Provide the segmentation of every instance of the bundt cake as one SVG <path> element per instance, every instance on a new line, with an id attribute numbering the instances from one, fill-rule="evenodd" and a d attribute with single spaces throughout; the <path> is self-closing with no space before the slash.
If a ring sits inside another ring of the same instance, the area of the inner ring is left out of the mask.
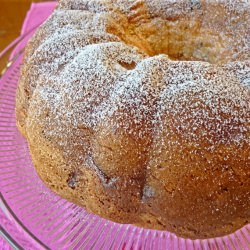
<path id="1" fill-rule="evenodd" d="M 247 224 L 250 218 L 250 1 L 167 0 L 61 0 L 53 14 L 38 30 L 27 46 L 16 99 L 17 126 L 28 142 L 33 162 L 42 180 L 53 190 L 64 198 L 85 208 L 89 211 L 116 222 L 133 224 L 146 228 L 172 231 L 181 237 L 196 238 L 206 238 L 229 234 Z"/>

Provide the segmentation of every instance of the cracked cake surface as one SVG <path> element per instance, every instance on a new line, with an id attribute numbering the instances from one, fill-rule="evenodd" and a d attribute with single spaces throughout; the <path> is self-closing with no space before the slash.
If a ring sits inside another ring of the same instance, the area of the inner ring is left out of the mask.
<path id="1" fill-rule="evenodd" d="M 38 30 L 27 46 L 16 98 L 17 126 L 28 142 L 33 162 L 42 180 L 54 191 L 63 197 L 105 218 L 121 223 L 129 223 L 152 229 L 167 230 L 187 238 L 209 238 L 231 233 L 248 223 L 250 214 L 250 2 L 241 0 L 232 1 L 150 0 L 61 0 L 53 14 Z"/>

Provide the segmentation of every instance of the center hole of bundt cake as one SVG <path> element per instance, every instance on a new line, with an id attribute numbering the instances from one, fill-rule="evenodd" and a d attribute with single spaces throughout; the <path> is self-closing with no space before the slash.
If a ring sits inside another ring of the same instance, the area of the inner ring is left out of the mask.
<path id="1" fill-rule="evenodd" d="M 135 46 L 145 53 L 151 56 L 162 54 L 166 54 L 171 60 L 196 61 L 203 61 L 215 64 L 224 63 L 231 60 L 229 57 L 230 53 L 224 48 L 227 48 L 226 43 L 227 39 L 220 34 L 217 34 L 215 30 L 211 30 L 207 28 L 203 28 L 199 20 L 194 19 L 192 20 L 163 20 L 158 17 L 147 22 L 134 25 L 135 24 L 130 24 L 127 31 L 125 42 Z"/>

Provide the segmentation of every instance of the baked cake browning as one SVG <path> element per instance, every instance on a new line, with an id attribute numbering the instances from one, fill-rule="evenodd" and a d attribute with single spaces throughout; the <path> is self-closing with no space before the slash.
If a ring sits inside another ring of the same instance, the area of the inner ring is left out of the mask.
<path id="1" fill-rule="evenodd" d="M 246 1 L 200 1 L 140 0 L 136 1 L 114 0 L 62 0 L 52 15 L 38 30 L 27 46 L 18 89 L 16 111 L 18 128 L 27 139 L 34 164 L 41 178 L 50 188 L 63 197 L 105 218 L 121 223 L 130 223 L 148 228 L 172 231 L 181 237 L 206 238 L 229 234 L 248 223 L 250 216 L 250 37 L 250 3 Z"/>

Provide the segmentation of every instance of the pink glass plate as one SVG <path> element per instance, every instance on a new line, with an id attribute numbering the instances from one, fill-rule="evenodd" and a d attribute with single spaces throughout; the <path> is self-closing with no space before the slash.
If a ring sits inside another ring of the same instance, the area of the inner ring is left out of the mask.
<path id="1" fill-rule="evenodd" d="M 0 233 L 11 243 L 14 248 L 35 249 L 132 249 L 150 249 L 154 250 L 167 249 L 207 250 L 211 249 L 246 250 L 250 249 L 250 224 L 230 235 L 218 238 L 203 240 L 193 240 L 180 238 L 169 232 L 143 229 L 132 225 L 125 225 L 119 224 L 103 219 L 98 216 L 88 213 L 84 209 L 61 198 L 47 188 L 39 178 L 32 164 L 27 143 L 18 131 L 16 127 L 15 108 L 15 96 L 23 54 L 21 50 L 14 58 L 0 80 L 0 192 Z"/>

